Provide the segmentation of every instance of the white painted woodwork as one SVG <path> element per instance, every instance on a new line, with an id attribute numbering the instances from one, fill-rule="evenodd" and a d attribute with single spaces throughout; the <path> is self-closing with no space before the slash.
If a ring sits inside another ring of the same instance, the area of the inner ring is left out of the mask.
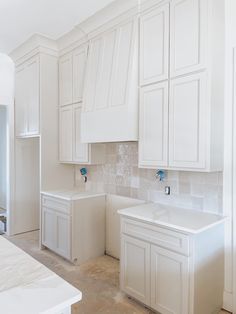
<path id="1" fill-rule="evenodd" d="M 171 77 L 175 77 L 181 75 L 204 69 L 206 67 L 207 47 L 207 32 L 208 4 L 211 1 L 201 0 L 174 0 L 170 2 L 170 14 L 171 36 L 170 42 L 171 44 L 171 56 L 170 69 Z"/>
<path id="2" fill-rule="evenodd" d="M 8 113 L 7 109 L 9 108 L 6 106 L 0 105 L 0 209 L 7 209 L 7 185 L 9 184 L 8 180 L 7 169 L 7 165 L 8 161 L 7 159 L 8 155 L 7 150 L 8 141 L 7 136 Z"/>
<path id="3" fill-rule="evenodd" d="M 71 53 L 60 58 L 59 63 L 59 83 L 60 89 L 59 87 L 60 95 L 60 105 L 63 106 L 72 104 L 73 100 L 73 80 L 72 82 L 73 74 L 73 58 Z"/>
<path id="4" fill-rule="evenodd" d="M 40 81 L 39 70 L 40 64 L 38 55 L 28 60 L 22 65 L 16 68 L 16 79 L 15 83 L 16 87 L 15 98 L 15 103 L 16 137 L 25 137 L 39 135 L 40 129 L 40 116 L 39 112 L 40 102 Z"/>
<path id="5" fill-rule="evenodd" d="M 83 93 L 85 73 L 87 58 L 87 45 L 82 45 L 73 50 L 66 54 L 60 57 L 59 62 L 59 85 L 60 105 L 63 106 L 77 103 L 82 102 L 83 98 Z"/>
<path id="6" fill-rule="evenodd" d="M 120 217 L 117 211 L 124 208 L 135 206 L 139 205 L 144 203 L 144 201 L 136 199 L 114 195 L 110 194 L 106 196 L 106 254 L 115 258 L 120 259 Z"/>
<path id="7" fill-rule="evenodd" d="M 168 129 L 169 109 L 168 111 L 169 103 L 169 95 L 168 82 L 163 82 L 140 88 L 140 106 L 139 127 L 140 131 L 139 146 L 139 166 L 151 167 L 168 166 Z"/>
<path id="8" fill-rule="evenodd" d="M 121 289 L 125 292 L 143 303 L 148 304 L 150 303 L 150 282 L 149 278 L 150 274 L 150 245 L 146 242 L 124 235 L 122 235 L 121 240 L 121 258 L 122 264 L 120 276 L 121 276 Z"/>
<path id="9" fill-rule="evenodd" d="M 70 104 L 69 106 L 65 106 L 60 109 L 60 124 L 59 122 L 60 128 L 60 161 L 72 161 L 73 159 L 73 108 Z"/>
<path id="10" fill-rule="evenodd" d="M 74 105 L 63 106 L 58 110 L 60 111 L 59 134 L 59 142 L 59 156 L 60 162 L 64 163 L 81 164 L 99 164 L 104 163 L 105 159 L 105 148 L 106 148 L 104 144 L 89 144 L 81 142 L 81 104 L 76 104 Z"/>
<path id="11" fill-rule="evenodd" d="M 74 105 L 73 108 L 73 140 L 73 161 L 78 162 L 85 163 L 89 163 L 90 161 L 90 144 L 82 143 L 81 142 L 81 109 L 82 111 L 81 106 L 77 105 Z"/>
<path id="12" fill-rule="evenodd" d="M 149 218 L 150 213 L 149 210 L 145 219 L 145 208 L 149 205 L 144 205 L 143 216 L 139 215 L 143 205 L 119 211 L 121 215 L 121 245 L 120 278 L 121 289 L 130 296 L 134 298 L 162 314 L 200 314 L 218 313 L 222 307 L 223 299 L 224 275 L 224 224 L 222 219 L 220 224 L 211 223 L 207 228 L 199 228 L 199 230 L 193 230 L 189 227 L 189 231 L 183 232 L 181 226 L 178 232 L 178 226 L 168 222 L 166 226 L 162 219 L 163 214 L 158 218 L 150 208 L 153 218 Z M 176 221 L 182 226 L 180 219 L 184 219 L 179 212 L 178 217 Z M 135 209 L 139 213 L 136 215 L 140 218 L 135 218 Z M 182 248 L 182 238 L 185 243 Z M 190 225 L 194 223 L 189 220 Z"/>
<path id="13" fill-rule="evenodd" d="M 99 34 L 90 40 L 88 60 L 86 74 L 84 97 L 81 125 L 81 133 L 82 141 L 88 143 L 124 141 L 132 141 L 137 140 L 138 128 L 138 95 L 137 91 L 138 77 L 138 61 L 137 57 L 138 47 L 137 33 L 138 27 L 138 22 L 136 18 L 129 19 Z"/>
<path id="14" fill-rule="evenodd" d="M 169 167 L 185 168 L 206 169 L 206 149 L 209 142 L 206 136 L 207 132 L 207 120 L 211 120 L 208 115 L 207 82 L 205 73 L 201 73 L 172 80 L 170 84 L 170 102 L 169 115 L 170 119 L 169 134 Z"/>
<path id="15" fill-rule="evenodd" d="M 140 119 L 139 132 L 140 139 L 139 160 L 139 166 L 143 168 L 159 168 L 177 170 L 210 172 L 223 170 L 223 136 L 224 72 L 224 46 L 225 40 L 224 25 L 225 21 L 224 12 L 224 1 L 200 0 L 177 0 L 161 2 L 152 0 L 141 3 L 140 34 Z M 147 95 L 144 85 L 150 85 L 150 91 L 160 79 L 169 83 L 168 102 L 166 106 L 167 118 L 161 117 L 151 104 L 151 100 L 149 98 L 149 116 L 146 108 L 144 95 Z M 164 137 L 160 131 L 161 127 L 168 128 L 169 135 Z M 158 77 L 157 68 L 168 69 L 159 72 L 168 74 Z M 159 21 L 162 26 L 158 28 L 151 25 Z M 152 113 L 158 120 L 154 126 L 154 117 L 150 118 Z M 167 151 L 168 157 L 163 159 L 163 152 Z M 169 39 L 170 45 L 163 45 Z M 165 60 L 165 56 L 170 58 L 170 62 Z M 169 9 L 170 5 L 170 19 L 169 16 Z M 169 24 L 164 27 L 165 23 Z"/>
<path id="16" fill-rule="evenodd" d="M 87 56 L 87 46 L 83 46 L 78 48 L 73 51 L 73 103 L 77 103 L 82 102 L 83 98 L 84 81 L 85 75 Z"/>
<path id="17" fill-rule="evenodd" d="M 169 73 L 169 3 L 167 3 L 142 14 L 140 20 L 140 84 L 141 86 L 149 84 L 168 79 Z"/>
<path id="18" fill-rule="evenodd" d="M 39 212 L 40 207 L 39 203 L 40 195 L 39 168 L 39 138 L 31 138 L 27 139 L 16 139 L 15 146 L 15 201 L 13 220 L 14 222 L 14 233 L 16 234 L 30 231 L 39 229 Z"/>
<path id="19" fill-rule="evenodd" d="M 152 245 L 151 248 L 151 307 L 157 311 L 161 313 L 168 314 L 189 314 L 188 306 L 189 298 L 189 271 L 188 258 L 159 247 Z"/>
<path id="20" fill-rule="evenodd" d="M 75 264 L 81 264 L 92 258 L 104 255 L 105 249 L 105 195 L 84 195 L 82 194 L 75 198 L 72 197 L 67 200 L 63 199 L 60 194 L 55 192 L 53 196 L 48 196 L 46 192 L 41 194 L 41 236 L 42 244 L 46 247 Z"/>

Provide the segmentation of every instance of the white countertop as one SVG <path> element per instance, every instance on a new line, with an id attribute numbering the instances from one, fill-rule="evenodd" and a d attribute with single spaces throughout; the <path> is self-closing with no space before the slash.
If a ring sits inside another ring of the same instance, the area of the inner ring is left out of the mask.
<path id="1" fill-rule="evenodd" d="M 129 208 L 124 209 L 117 211 L 120 215 L 140 220 L 144 222 L 148 222 L 154 224 L 166 227 L 187 233 L 192 234 L 199 233 L 217 224 L 223 223 L 227 219 L 222 216 L 209 213 L 192 210 L 184 209 L 167 205 L 160 204 L 156 203 L 151 203 Z"/>
<path id="2" fill-rule="evenodd" d="M 82 296 L 81 292 L 27 254 L 23 251 L 1 236 L 0 237 L 0 268 L 1 272 L 0 279 L 0 312 L 6 314 L 53 314 L 63 310 L 75 303 L 81 300 Z"/>
<path id="3" fill-rule="evenodd" d="M 44 195 L 58 198 L 70 201 L 82 199 L 87 198 L 102 196 L 105 196 L 105 193 L 98 193 L 89 191 L 85 192 L 76 190 L 77 189 L 74 189 L 70 190 L 59 190 L 45 191 L 41 191 L 41 194 Z"/>

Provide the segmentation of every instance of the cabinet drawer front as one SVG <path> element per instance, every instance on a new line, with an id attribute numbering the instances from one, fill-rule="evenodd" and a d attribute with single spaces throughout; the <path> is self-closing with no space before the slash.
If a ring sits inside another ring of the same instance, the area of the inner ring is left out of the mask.
<path id="1" fill-rule="evenodd" d="M 63 200 L 44 196 L 42 199 L 42 206 L 45 207 L 53 209 L 59 212 L 60 212 L 71 215 L 71 205 L 69 201 L 67 201 Z"/>
<path id="2" fill-rule="evenodd" d="M 176 232 L 155 226 L 127 219 L 123 219 L 121 226 L 121 232 L 134 237 L 156 244 L 160 246 L 188 256 L 190 252 L 189 247 L 189 236 Z"/>

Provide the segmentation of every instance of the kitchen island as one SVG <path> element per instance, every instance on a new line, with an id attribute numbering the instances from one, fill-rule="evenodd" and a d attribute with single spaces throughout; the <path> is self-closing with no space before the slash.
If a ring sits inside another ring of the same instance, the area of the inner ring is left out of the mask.
<path id="1" fill-rule="evenodd" d="M 36 260 L 14 245 L 2 236 L 0 236 L 0 267 L 1 271 L 0 282 L 0 312 L 6 314 L 71 314 L 71 305 L 81 300 L 82 298 L 82 293 Z"/>

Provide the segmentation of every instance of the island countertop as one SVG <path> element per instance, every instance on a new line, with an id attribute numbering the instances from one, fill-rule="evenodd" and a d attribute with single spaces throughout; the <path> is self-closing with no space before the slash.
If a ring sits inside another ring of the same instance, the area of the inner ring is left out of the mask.
<path id="1" fill-rule="evenodd" d="M 0 236 L 0 267 L 1 271 L 0 282 L 0 308 L 1 313 L 8 314 L 53 314 L 70 313 L 70 309 L 71 305 L 81 300 L 82 296 L 82 293 L 36 260 L 17 247 L 2 236 Z"/>

